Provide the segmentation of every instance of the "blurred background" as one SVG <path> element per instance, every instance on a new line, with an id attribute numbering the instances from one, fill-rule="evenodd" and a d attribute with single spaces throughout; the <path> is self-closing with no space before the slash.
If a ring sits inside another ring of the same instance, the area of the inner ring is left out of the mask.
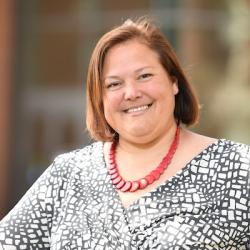
<path id="1" fill-rule="evenodd" d="M 200 123 L 192 129 L 199 133 L 214 137 L 226 138 L 250 144 L 250 134 L 249 130 L 250 118 L 250 0 L 211 0 L 207 1 L 195 0 L 144 0 L 128 1 L 106 0 L 22 0 L 0 0 L 0 218 L 8 212 L 37 178 L 53 160 L 56 155 L 88 144 L 90 140 L 85 130 L 85 83 L 87 67 L 91 52 L 100 36 L 108 30 L 126 19 L 148 15 L 154 18 L 169 39 L 199 96 L 202 108 Z"/>

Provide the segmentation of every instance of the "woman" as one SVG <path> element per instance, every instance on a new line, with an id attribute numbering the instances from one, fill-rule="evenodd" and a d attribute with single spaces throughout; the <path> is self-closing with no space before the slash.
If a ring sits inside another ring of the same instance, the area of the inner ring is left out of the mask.
<path id="1" fill-rule="evenodd" d="M 87 83 L 87 127 L 92 137 L 98 141 L 84 148 L 57 157 L 53 163 L 37 181 L 16 206 L 1 222 L 0 233 L 0 240 L 3 249 L 168 249 L 249 249 L 249 178 L 250 154 L 248 146 L 223 139 L 218 140 L 193 133 L 184 128 L 196 123 L 198 116 L 198 101 L 170 45 L 159 29 L 147 20 L 143 19 L 136 22 L 129 20 L 104 35 L 97 44 L 93 52 L 89 67 Z"/>

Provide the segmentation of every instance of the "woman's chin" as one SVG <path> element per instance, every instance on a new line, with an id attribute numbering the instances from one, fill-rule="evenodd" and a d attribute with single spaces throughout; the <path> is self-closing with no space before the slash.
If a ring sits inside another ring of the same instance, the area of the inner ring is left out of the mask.
<path id="1" fill-rule="evenodd" d="M 150 128 L 144 125 L 140 125 L 142 126 L 136 126 L 130 127 L 128 130 L 127 128 L 125 133 L 120 133 L 120 138 L 126 137 L 129 138 L 136 140 L 139 142 L 144 140 L 144 138 L 149 138 L 152 133 L 153 128 Z"/>

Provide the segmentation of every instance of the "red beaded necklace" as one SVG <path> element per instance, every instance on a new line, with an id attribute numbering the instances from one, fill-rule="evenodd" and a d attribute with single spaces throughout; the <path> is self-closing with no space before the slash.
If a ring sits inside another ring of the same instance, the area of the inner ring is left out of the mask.
<path id="1" fill-rule="evenodd" d="M 109 158 L 109 162 L 108 171 L 110 175 L 113 185 L 119 190 L 123 192 L 133 192 L 139 189 L 143 189 L 158 179 L 159 179 L 160 175 L 166 170 L 170 163 L 177 148 L 179 140 L 179 138 L 180 130 L 179 125 L 176 130 L 175 136 L 173 141 L 167 153 L 162 160 L 158 166 L 147 175 L 143 178 L 133 181 L 125 181 L 120 175 L 117 168 L 117 164 L 115 158 L 116 144 L 115 140 L 112 144 L 110 148 Z"/>

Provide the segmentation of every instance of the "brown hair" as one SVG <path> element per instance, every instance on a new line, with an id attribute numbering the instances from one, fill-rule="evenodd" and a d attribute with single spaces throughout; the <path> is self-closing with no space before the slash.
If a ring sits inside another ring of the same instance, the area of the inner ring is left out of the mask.
<path id="1" fill-rule="evenodd" d="M 86 122 L 87 128 L 92 138 L 97 140 L 106 141 L 110 141 L 114 138 L 115 132 L 109 125 L 106 120 L 104 115 L 103 98 L 103 87 L 102 76 L 105 57 L 109 49 L 120 43 L 122 43 L 132 39 L 138 39 L 159 55 L 159 60 L 169 75 L 177 80 L 179 91 L 175 98 L 175 105 L 174 116 L 177 121 L 188 126 L 192 125 L 197 122 L 199 115 L 199 107 L 198 100 L 191 85 L 187 79 L 182 68 L 181 67 L 175 54 L 168 41 L 161 31 L 152 22 L 145 18 L 141 18 L 134 22 L 129 19 L 119 26 L 104 34 L 98 42 L 92 54 L 89 65 L 87 79 L 87 99 Z"/>

